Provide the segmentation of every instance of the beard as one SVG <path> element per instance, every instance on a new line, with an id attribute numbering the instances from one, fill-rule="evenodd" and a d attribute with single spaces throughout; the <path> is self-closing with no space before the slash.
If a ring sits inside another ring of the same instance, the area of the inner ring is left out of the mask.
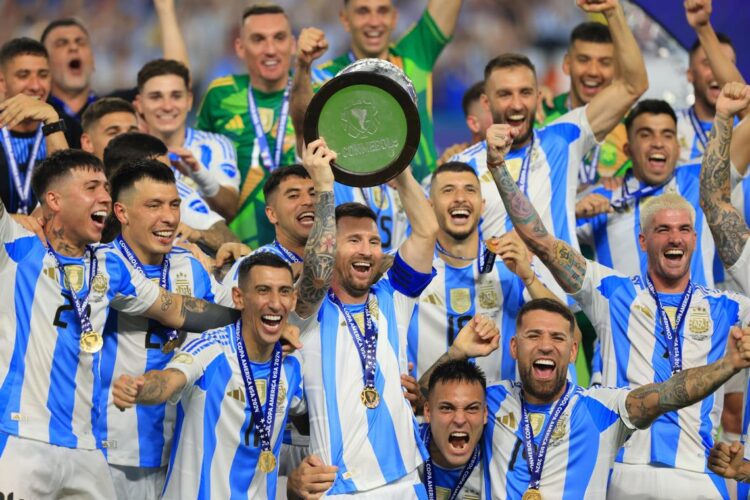
<path id="1" fill-rule="evenodd" d="M 534 379 L 532 373 L 534 367 L 530 365 L 526 370 L 519 370 L 519 374 L 522 382 L 523 391 L 537 399 L 548 402 L 552 402 L 553 398 L 563 390 L 567 382 L 567 370 L 560 370 L 552 380 L 544 382 L 540 382 Z"/>

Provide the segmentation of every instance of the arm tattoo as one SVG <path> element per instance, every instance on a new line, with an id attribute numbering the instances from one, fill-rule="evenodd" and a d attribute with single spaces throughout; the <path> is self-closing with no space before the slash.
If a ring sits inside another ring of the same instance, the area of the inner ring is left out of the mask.
<path id="1" fill-rule="evenodd" d="M 145 382 L 136 399 L 138 404 L 154 405 L 163 403 L 172 395 L 167 393 L 167 373 L 161 371 L 155 370 L 147 372 L 144 376 Z"/>
<path id="2" fill-rule="evenodd" d="M 638 428 L 642 429 L 648 427 L 656 418 L 665 413 L 677 410 L 696 403 L 715 391 L 730 378 L 736 372 L 730 363 L 725 358 L 711 364 L 678 372 L 665 382 L 658 384 L 649 384 L 635 389 L 628 394 L 626 401 L 626 409 L 631 422 Z"/>
<path id="3" fill-rule="evenodd" d="M 240 311 L 212 303 L 199 299 L 193 297 L 181 296 L 182 302 L 180 313 L 183 323 L 179 328 L 192 332 L 201 332 L 215 328 L 221 327 L 234 322 L 240 317 Z"/>
<path id="4" fill-rule="evenodd" d="M 309 317 L 323 298 L 330 286 L 333 275 L 336 244 L 336 228 L 333 192 L 318 192 L 315 209 L 315 220 L 306 244 L 302 274 L 298 287 L 298 299 L 295 311 L 302 317 Z"/>
<path id="5" fill-rule="evenodd" d="M 717 115 L 706 152 L 703 159 L 700 177 L 700 191 L 701 205 L 714 238 L 719 255 L 725 266 L 730 267 L 736 263 L 740 256 L 746 242 L 750 236 L 750 231 L 739 212 L 732 206 L 730 198 L 730 149 L 732 134 L 732 119 L 718 116 Z"/>
<path id="6" fill-rule="evenodd" d="M 161 311 L 167 311 L 171 306 L 173 302 L 172 295 L 170 292 L 162 288 L 159 295 L 161 306 L 160 304 Z"/>
<path id="7" fill-rule="evenodd" d="M 586 266 L 585 258 L 564 241 L 557 239 L 547 231 L 541 219 L 530 201 L 519 188 L 504 165 L 489 167 L 509 216 L 518 234 L 535 255 L 536 254 L 552 272 L 558 282 L 567 293 L 574 293 L 580 290 L 583 284 Z"/>
<path id="8" fill-rule="evenodd" d="M 239 242 L 238 238 L 231 231 L 223 221 L 219 221 L 206 230 L 200 231 L 200 239 L 197 241 L 214 252 L 218 251 L 223 243 L 232 242 Z"/>

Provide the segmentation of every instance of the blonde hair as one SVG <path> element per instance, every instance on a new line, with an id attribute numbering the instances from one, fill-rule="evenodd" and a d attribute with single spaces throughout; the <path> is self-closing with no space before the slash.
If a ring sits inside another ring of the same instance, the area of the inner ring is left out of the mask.
<path id="1" fill-rule="evenodd" d="M 644 233 L 650 226 L 656 213 L 666 209 L 679 210 L 684 210 L 688 212 L 693 228 L 695 227 L 696 213 L 695 208 L 684 198 L 679 194 L 671 192 L 648 198 L 645 202 L 640 205 L 640 223 L 641 233 Z"/>

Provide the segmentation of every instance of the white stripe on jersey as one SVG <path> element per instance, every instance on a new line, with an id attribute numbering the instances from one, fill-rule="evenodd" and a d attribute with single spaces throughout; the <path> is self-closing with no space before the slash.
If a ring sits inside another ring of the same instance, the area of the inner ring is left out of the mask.
<path id="1" fill-rule="evenodd" d="M 169 402 L 178 403 L 175 436 L 164 492 L 164 499 L 200 498 L 207 500 L 217 498 L 275 499 L 278 468 L 268 475 L 257 469 L 260 447 L 256 440 L 255 429 L 246 399 L 244 382 L 236 354 L 236 326 L 233 325 L 207 332 L 187 344 L 166 367 L 181 370 L 188 379 L 184 389 Z M 272 450 L 278 460 L 287 415 L 305 413 L 305 404 L 300 360 L 294 354 L 283 358 L 278 400 L 272 438 Z M 270 360 L 264 363 L 250 363 L 264 410 L 267 382 L 271 364 Z"/>
<path id="2" fill-rule="evenodd" d="M 236 152 L 234 146 L 228 137 L 223 135 L 199 130 L 187 127 L 184 147 L 190 150 L 194 156 L 211 174 L 220 185 L 239 191 L 240 183 L 240 175 L 238 170 Z M 175 169 L 176 176 L 194 189 L 198 188 L 191 179 L 182 175 Z"/>
<path id="3" fill-rule="evenodd" d="M 547 126 L 535 132 L 537 136 L 528 176 L 528 196 L 548 230 L 556 236 L 577 249 L 575 206 L 579 170 L 583 157 L 597 144 L 586 115 L 586 107 L 579 107 L 565 114 Z M 486 141 L 482 141 L 450 159 L 463 162 L 473 167 L 479 176 L 485 205 L 481 226 L 481 233 L 487 237 L 500 235 L 511 229 L 512 225 L 491 174 L 486 166 Z M 511 174 L 517 179 L 528 146 L 508 153 L 505 161 Z M 562 298 L 566 295 L 545 267 L 535 258 L 535 264 L 541 275 L 543 282 L 557 295 Z"/>
<path id="4" fill-rule="evenodd" d="M 741 255 L 734 265 L 727 270 L 734 280 L 736 281 L 743 293 L 750 295 L 750 243 L 750 239 L 745 244 Z"/>
<path id="5" fill-rule="evenodd" d="M 585 390 L 578 387 L 553 431 L 542 471 L 540 493 L 545 500 L 605 499 L 609 472 L 613 465 L 615 455 L 634 428 L 628 417 L 625 403 L 629 390 L 602 388 Z M 520 499 L 530 483 L 530 474 L 522 439 L 520 385 L 504 381 L 487 387 L 488 420 L 482 439 L 484 470 L 484 498 L 501 499 Z M 542 406 L 528 405 L 535 443 L 539 445 L 543 429 L 548 420 L 552 404 Z"/>
<path id="6" fill-rule="evenodd" d="M 677 137 L 680 148 L 680 155 L 678 161 L 678 165 L 693 163 L 701 163 L 704 151 L 690 119 L 689 112 L 691 108 L 686 108 L 676 111 L 677 119 Z M 712 126 L 712 122 L 700 122 L 703 129 L 709 137 Z"/>
<path id="7" fill-rule="evenodd" d="M 173 357 L 173 353 L 162 353 L 164 333 L 146 318 L 127 315 L 116 311 L 110 311 L 105 330 L 105 339 L 100 366 L 102 381 L 99 400 L 100 414 L 96 427 L 97 436 L 109 464 L 142 467 L 159 467 L 167 465 L 174 427 L 175 410 L 173 405 L 136 406 L 133 411 L 122 412 L 114 406 L 111 392 L 113 383 L 123 374 L 142 374 L 151 370 L 162 370 Z M 173 292 L 233 307 L 231 295 L 209 275 L 198 261 L 186 250 L 174 246 L 170 254 L 170 267 L 168 289 Z M 158 283 L 161 266 L 143 265 L 148 279 Z"/>
<path id="8" fill-rule="evenodd" d="M 0 353 L 0 431 L 65 447 L 91 449 L 96 448 L 93 426 L 97 417 L 94 402 L 101 382 L 99 367 L 101 353 L 87 354 L 80 351 L 80 324 L 71 302 L 68 290 L 62 288 L 62 278 L 53 259 L 36 236 L 14 223 L 6 213 L 0 216 L 0 267 L 0 337 L 3 343 Z M 128 313 L 138 315 L 145 313 L 158 298 L 159 288 L 139 273 L 131 272 L 110 246 L 98 246 L 96 252 L 98 270 L 89 295 L 91 323 L 95 331 L 102 332 L 110 305 Z M 88 292 L 90 259 L 88 251 L 84 258 L 59 257 L 74 287 L 82 299 Z"/>
<path id="9" fill-rule="evenodd" d="M 501 331 L 501 346 L 489 356 L 476 359 L 477 365 L 481 367 L 488 380 L 516 380 L 516 365 L 510 354 L 509 342 L 515 332 L 515 319 L 524 301 L 524 286 L 522 281 L 506 267 L 502 260 L 498 257 L 491 273 L 479 274 L 475 261 L 461 268 L 452 267 L 437 256 L 432 262 L 437 274 L 421 295 L 414 311 L 409 328 L 408 339 L 409 361 L 414 364 L 418 380 L 448 349 L 462 327 L 477 313 L 484 314 L 493 320 Z"/>
<path id="10" fill-rule="evenodd" d="M 640 277 L 626 277 L 589 260 L 583 286 L 574 296 L 591 322 L 601 341 L 603 386 L 636 387 L 655 382 L 663 382 L 672 376 L 666 341 L 654 301 Z M 718 424 L 723 405 L 723 388 L 697 404 L 660 416 L 649 429 L 636 432 L 628 441 L 618 461 L 634 464 L 650 464 L 703 472 L 707 469 L 705 457 L 712 442 L 711 432 Z M 745 324 L 750 320 L 750 299 L 740 295 L 696 286 L 679 335 L 682 348 L 682 365 L 684 369 L 701 366 L 717 361 L 724 355 L 729 329 L 739 321 Z M 672 319 L 682 294 L 660 294 L 659 298 Z"/>
<path id="11" fill-rule="evenodd" d="M 188 186 L 180 180 L 176 182 L 178 193 L 181 199 L 180 209 L 181 221 L 191 228 L 198 230 L 207 230 L 217 222 L 224 221 L 224 218 L 210 208 L 207 203 L 196 190 Z"/>
<path id="12" fill-rule="evenodd" d="M 596 261 L 626 276 L 645 275 L 647 262 L 647 255 L 640 247 L 639 241 L 640 225 L 640 206 L 651 197 L 646 197 L 640 200 L 630 202 L 625 211 L 602 214 L 582 222 L 577 231 L 580 242 L 587 244 L 594 250 Z M 700 207 L 700 164 L 690 164 L 676 169 L 674 176 L 663 186 L 655 191 L 651 196 L 656 196 L 666 193 L 677 193 L 686 199 L 696 210 L 696 223 L 697 243 L 691 262 L 691 277 L 695 283 L 713 288 L 716 282 L 714 274 L 715 266 L 720 266 L 712 235 L 704 214 Z M 647 185 L 633 177 L 628 177 L 631 192 Z M 593 192 L 611 199 L 614 196 L 619 196 L 619 190 L 615 193 L 601 187 Z"/>

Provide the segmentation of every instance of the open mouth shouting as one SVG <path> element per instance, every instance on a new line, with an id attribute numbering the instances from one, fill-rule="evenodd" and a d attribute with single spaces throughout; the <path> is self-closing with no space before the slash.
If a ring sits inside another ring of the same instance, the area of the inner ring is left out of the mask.
<path id="1" fill-rule="evenodd" d="M 266 328 L 266 329 L 274 332 L 277 331 L 281 324 L 282 316 L 277 314 L 265 314 L 260 317 L 262 323 Z"/>
<path id="2" fill-rule="evenodd" d="M 315 218 L 313 211 L 308 210 L 299 214 L 296 219 L 302 226 L 309 229 L 313 226 Z"/>
<path id="3" fill-rule="evenodd" d="M 372 273 L 372 262 L 362 260 L 358 260 L 353 262 L 351 266 L 353 271 L 354 277 L 360 279 L 364 280 L 369 279 Z"/>
<path id="4" fill-rule="evenodd" d="M 518 128 L 522 126 L 526 123 L 527 116 L 522 113 L 515 113 L 507 115 L 507 124 L 514 128 Z"/>
<path id="5" fill-rule="evenodd" d="M 659 152 L 655 152 L 648 155 L 648 164 L 651 170 L 655 170 L 660 171 L 665 169 L 666 165 L 667 157 L 664 153 Z"/>
<path id="6" fill-rule="evenodd" d="M 464 225 L 468 222 L 472 212 L 469 208 L 463 207 L 457 207 L 449 210 L 449 215 L 452 223 L 456 225 Z"/>
<path id="7" fill-rule="evenodd" d="M 680 261 L 684 257 L 685 253 L 684 249 L 676 248 L 671 248 L 664 251 L 664 256 L 667 260 L 675 262 Z"/>
<path id="8" fill-rule="evenodd" d="M 539 380 L 552 380 L 554 377 L 556 364 L 553 360 L 545 358 L 541 358 L 534 361 L 532 365 L 534 377 Z"/>
<path id="9" fill-rule="evenodd" d="M 152 233 L 156 238 L 160 245 L 171 245 L 174 239 L 175 235 L 175 229 L 163 229 L 161 230 L 153 231 Z"/>
<path id="10" fill-rule="evenodd" d="M 98 210 L 92 213 L 91 213 L 90 217 L 95 226 L 100 230 L 103 230 L 108 214 L 108 210 Z"/>
<path id="11" fill-rule="evenodd" d="M 83 67 L 82 60 L 79 58 L 74 58 L 69 61 L 68 66 L 69 70 L 75 74 L 78 74 L 82 73 Z"/>
<path id="12" fill-rule="evenodd" d="M 468 432 L 455 431 L 450 433 L 448 437 L 448 441 L 451 451 L 461 453 L 468 451 L 468 447 L 470 438 Z"/>
<path id="13" fill-rule="evenodd" d="M 581 83 L 582 93 L 587 97 L 592 98 L 597 95 L 602 88 L 604 83 L 601 79 L 582 78 Z"/>

